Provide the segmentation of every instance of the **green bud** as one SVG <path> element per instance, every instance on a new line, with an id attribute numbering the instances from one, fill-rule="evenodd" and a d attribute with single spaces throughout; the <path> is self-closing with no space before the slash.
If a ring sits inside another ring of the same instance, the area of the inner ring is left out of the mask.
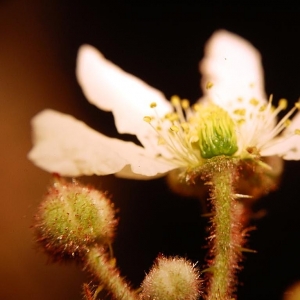
<path id="1" fill-rule="evenodd" d="M 199 288 L 200 284 L 199 275 L 199 271 L 194 267 L 192 263 L 182 258 L 169 258 L 159 257 L 156 262 L 153 268 L 145 278 L 142 285 L 141 299 L 156 300 L 197 300 L 200 294 Z"/>
<path id="2" fill-rule="evenodd" d="M 204 108 L 200 111 L 199 142 L 200 151 L 203 158 L 210 158 L 221 155 L 231 156 L 238 150 L 236 133 L 235 132 L 235 126 L 233 121 L 227 112 L 221 108 L 215 105 L 211 105 Z"/>
<path id="3" fill-rule="evenodd" d="M 44 200 L 40 205 L 38 213 L 35 218 L 35 222 L 34 227 L 38 242 L 42 245 L 46 252 L 50 254 L 55 260 L 57 259 L 80 256 L 86 253 L 91 246 L 98 244 L 107 244 L 112 242 L 116 223 L 114 210 L 110 202 L 103 193 L 92 188 L 81 185 L 75 181 L 71 182 L 66 182 L 58 178 L 50 187 Z"/>

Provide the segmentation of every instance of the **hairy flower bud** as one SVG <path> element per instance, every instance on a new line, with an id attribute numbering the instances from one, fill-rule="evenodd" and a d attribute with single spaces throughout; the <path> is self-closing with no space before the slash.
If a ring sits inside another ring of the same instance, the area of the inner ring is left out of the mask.
<path id="1" fill-rule="evenodd" d="M 92 245 L 110 243 L 113 239 L 116 222 L 115 217 L 115 213 L 111 203 L 103 193 L 92 188 L 81 185 L 77 181 L 68 182 L 58 179 L 49 188 L 44 200 L 40 205 L 38 213 L 35 218 L 35 222 L 34 227 L 38 242 L 42 245 L 46 252 L 50 254 L 54 260 L 63 258 L 76 257 L 85 254 Z"/>
<path id="2" fill-rule="evenodd" d="M 200 293 L 199 288 L 200 283 L 199 276 L 199 271 L 188 261 L 183 258 L 169 258 L 159 257 L 156 263 L 144 280 L 142 284 L 142 288 L 141 299 L 158 300 L 194 300 L 198 299 Z"/>

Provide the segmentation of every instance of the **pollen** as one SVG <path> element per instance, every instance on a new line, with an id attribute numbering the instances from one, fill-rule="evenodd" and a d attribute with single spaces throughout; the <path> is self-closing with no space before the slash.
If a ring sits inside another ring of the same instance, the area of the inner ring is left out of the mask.
<path id="1" fill-rule="evenodd" d="M 174 132 L 178 132 L 179 131 L 179 127 L 178 127 L 174 125 L 173 124 L 170 128 L 171 131 Z"/>
<path id="2" fill-rule="evenodd" d="M 287 100 L 282 98 L 282 99 L 279 100 L 279 105 L 278 106 L 283 110 L 285 110 L 286 109 L 288 105 L 288 101 Z"/>
<path id="3" fill-rule="evenodd" d="M 183 99 L 181 102 L 181 105 L 183 109 L 188 109 L 190 106 L 190 104 L 188 100 L 187 99 Z"/>
<path id="4" fill-rule="evenodd" d="M 171 98 L 171 102 L 173 106 L 177 106 L 180 105 L 180 100 L 179 96 L 175 95 L 174 94 Z"/>
<path id="5" fill-rule="evenodd" d="M 145 122 L 150 123 L 152 119 L 150 116 L 145 116 L 143 119 Z"/>
<path id="6" fill-rule="evenodd" d="M 255 105 L 253 106 L 257 106 L 259 103 L 259 101 L 257 99 L 253 98 L 250 100 L 250 104 Z"/>
<path id="7" fill-rule="evenodd" d="M 207 90 L 212 88 L 214 84 L 213 83 L 209 81 L 208 83 L 207 81 L 206 88 Z"/>
<path id="8" fill-rule="evenodd" d="M 259 112 L 262 112 L 266 110 L 267 106 L 266 105 L 262 105 L 259 109 Z"/>
<path id="9" fill-rule="evenodd" d="M 181 126 L 183 130 L 187 133 L 189 130 L 189 124 L 187 123 L 182 123 Z"/>
<path id="10" fill-rule="evenodd" d="M 245 109 L 238 109 L 234 110 L 234 113 L 238 115 L 243 116 L 245 115 L 246 111 Z"/>

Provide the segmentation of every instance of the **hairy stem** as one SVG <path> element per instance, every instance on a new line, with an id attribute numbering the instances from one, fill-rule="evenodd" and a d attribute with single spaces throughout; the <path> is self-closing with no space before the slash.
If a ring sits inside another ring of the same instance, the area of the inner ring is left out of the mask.
<path id="1" fill-rule="evenodd" d="M 233 186 L 237 176 L 235 163 L 232 159 L 224 157 L 219 157 L 210 161 L 209 171 L 206 175 L 207 182 L 210 186 L 210 196 L 213 212 L 210 241 L 210 246 L 211 250 L 209 262 L 209 267 L 212 273 L 209 282 L 207 300 L 229 300 L 234 299 L 233 296 L 235 290 L 236 280 L 236 272 L 239 267 L 238 265 L 241 259 L 241 251 L 243 244 L 243 224 L 242 220 L 243 214 L 243 205 L 237 201 Z"/>
<path id="2" fill-rule="evenodd" d="M 94 247 L 95 248 L 91 248 L 86 258 L 87 266 L 91 273 L 95 275 L 107 291 L 112 295 L 112 299 L 121 300 L 131 300 L 138 299 L 138 297 L 130 288 L 130 287 L 120 275 L 119 272 L 112 261 L 108 257 L 108 256 L 105 252 L 98 248 Z"/>

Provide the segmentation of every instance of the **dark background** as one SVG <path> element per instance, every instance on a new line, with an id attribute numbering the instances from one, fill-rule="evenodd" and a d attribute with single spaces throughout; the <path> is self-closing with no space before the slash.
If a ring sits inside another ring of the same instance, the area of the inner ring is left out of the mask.
<path id="1" fill-rule="evenodd" d="M 76 82 L 74 73 L 77 48 L 84 43 L 89 43 L 100 49 L 105 56 L 127 71 L 136 75 L 155 87 L 163 91 L 168 98 L 175 93 L 196 102 L 200 95 L 198 64 L 203 55 L 203 47 L 206 41 L 215 30 L 223 28 L 236 33 L 251 41 L 262 54 L 265 73 L 267 94 L 273 93 L 275 100 L 285 96 L 290 102 L 290 107 L 298 99 L 300 92 L 299 71 L 300 35 L 299 12 L 286 6 L 271 7 L 262 3 L 258 6 L 243 3 L 229 4 L 224 1 L 204 1 L 194 4 L 176 2 L 172 4 L 141 2 L 134 4 L 129 1 L 116 2 L 68 1 L 7 0 L 0 2 L 0 129 L 1 136 L 0 227 L 1 234 L 0 253 L 0 299 L 19 299 L 46 300 L 81 299 L 81 284 L 90 280 L 74 265 L 47 265 L 47 258 L 35 249 L 30 227 L 37 206 L 50 180 L 50 175 L 37 168 L 25 159 L 31 146 L 29 122 L 33 115 L 44 108 L 49 107 L 72 114 L 97 129 L 111 136 L 116 135 L 112 116 L 88 104 Z M 205 255 L 204 242 L 206 220 L 201 217 L 201 207 L 197 199 L 183 198 L 171 192 L 164 179 L 142 182 L 117 179 L 113 176 L 82 178 L 86 182 L 93 182 L 97 187 L 110 192 L 119 210 L 120 223 L 115 243 L 115 254 L 123 275 L 137 287 L 159 252 L 168 255 L 181 255 L 203 264 Z M 253 209 L 257 211 L 264 209 L 267 213 L 266 217 L 252 222 L 259 229 L 251 234 L 250 246 L 259 253 L 246 255 L 245 268 L 240 274 L 238 300 L 263 299 L 282 299 L 284 291 L 300 278 L 300 201 L 299 192 L 300 162 L 287 162 L 280 189 L 259 201 Z"/>

